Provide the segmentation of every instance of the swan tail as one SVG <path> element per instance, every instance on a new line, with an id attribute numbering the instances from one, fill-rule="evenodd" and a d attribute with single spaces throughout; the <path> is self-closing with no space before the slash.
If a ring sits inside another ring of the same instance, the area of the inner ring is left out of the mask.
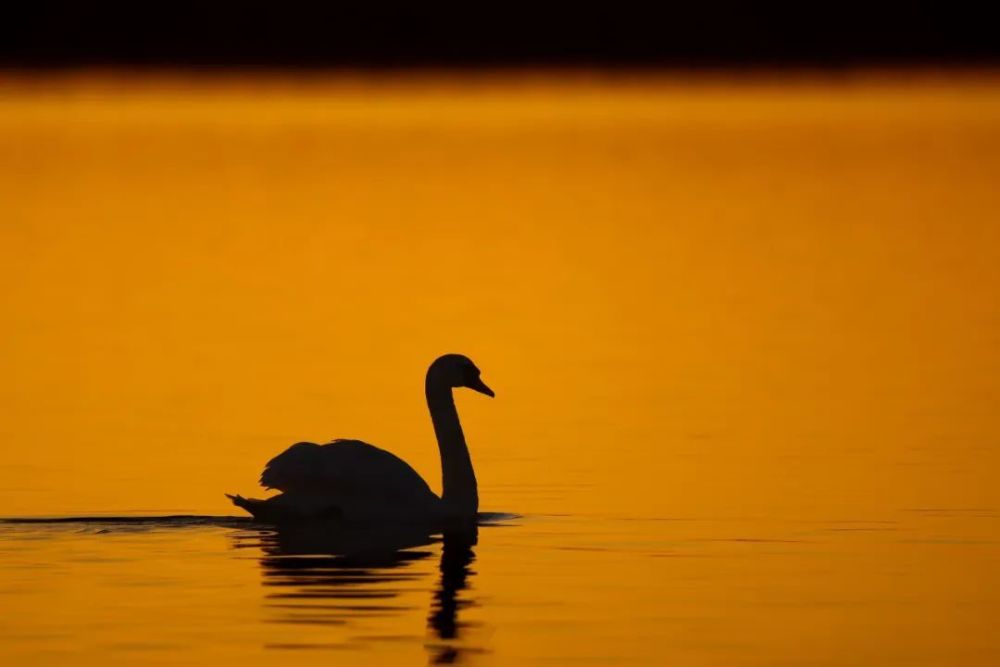
<path id="1" fill-rule="evenodd" d="M 252 499 L 248 499 L 238 494 L 234 495 L 230 494 L 225 494 L 235 506 L 242 508 L 252 515 L 257 516 L 260 509 L 260 505 L 263 501 Z"/>
<path id="2" fill-rule="evenodd" d="M 266 499 L 246 498 L 240 495 L 225 494 L 235 506 L 242 508 L 259 521 L 276 522 L 291 521 L 307 519 L 327 519 L 344 520 L 344 513 L 341 508 L 335 505 L 323 503 L 303 506 L 298 505 L 283 494 Z"/>

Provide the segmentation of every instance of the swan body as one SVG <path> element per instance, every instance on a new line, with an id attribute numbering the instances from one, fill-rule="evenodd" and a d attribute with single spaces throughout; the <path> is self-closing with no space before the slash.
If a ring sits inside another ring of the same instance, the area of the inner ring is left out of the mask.
<path id="1" fill-rule="evenodd" d="M 452 395 L 453 388 L 467 387 L 492 397 L 494 393 L 480 378 L 480 371 L 466 356 L 451 354 L 436 359 L 427 371 L 425 393 L 441 456 L 443 490 L 440 498 L 410 465 L 390 452 L 358 440 L 339 439 L 324 445 L 301 441 L 267 462 L 259 483 L 266 488 L 280 490 L 281 494 L 262 500 L 227 495 L 234 503 L 260 520 L 278 522 L 297 519 L 328 518 L 354 522 L 387 521 L 417 521 L 475 517 L 478 510 L 478 488 L 470 457 Z"/>

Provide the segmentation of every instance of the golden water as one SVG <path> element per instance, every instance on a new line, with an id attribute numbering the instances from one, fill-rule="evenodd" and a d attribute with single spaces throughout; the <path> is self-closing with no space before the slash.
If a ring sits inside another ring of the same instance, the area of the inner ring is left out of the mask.
<path id="1" fill-rule="evenodd" d="M 364 562 L 294 557 L 280 534 L 234 521 L 0 525 L 0 661 L 4 664 L 328 664 L 332 659 L 388 665 L 464 660 L 471 664 L 992 665 L 1000 661 L 1000 412 L 1000 87 L 992 77 L 772 81 L 556 78 L 411 81 L 67 78 L 43 82 L 0 78 L 0 422 L 0 516 L 235 514 L 222 492 L 253 494 L 262 463 L 292 442 L 357 436 L 402 455 L 437 488 L 437 454 L 422 398 L 422 373 L 435 355 L 452 351 L 471 355 L 498 396 L 458 395 L 486 510 L 513 514 L 481 528 L 475 545 L 426 540 Z"/>

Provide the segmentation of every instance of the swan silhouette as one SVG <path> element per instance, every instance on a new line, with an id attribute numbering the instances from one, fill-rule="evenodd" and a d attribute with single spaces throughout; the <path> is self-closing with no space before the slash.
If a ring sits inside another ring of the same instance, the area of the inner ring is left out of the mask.
<path id="1" fill-rule="evenodd" d="M 476 518 L 478 510 L 477 481 L 452 394 L 453 388 L 466 387 L 493 398 L 494 392 L 480 379 L 480 371 L 469 358 L 454 353 L 437 358 L 428 369 L 425 382 L 425 394 L 440 453 L 442 473 L 442 494 L 439 498 L 411 466 L 391 453 L 362 441 L 339 439 L 324 445 L 301 441 L 267 462 L 259 483 L 266 488 L 280 490 L 281 494 L 262 500 L 226 494 L 234 504 L 246 510 L 258 520 L 276 522 L 299 519 L 330 518 L 353 522 L 380 521 L 428 521 Z"/>

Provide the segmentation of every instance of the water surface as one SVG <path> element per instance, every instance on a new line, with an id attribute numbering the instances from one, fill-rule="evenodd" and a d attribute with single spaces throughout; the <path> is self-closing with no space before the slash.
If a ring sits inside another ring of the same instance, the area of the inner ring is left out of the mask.
<path id="1" fill-rule="evenodd" d="M 1000 658 L 1000 493 L 997 489 L 1000 381 L 1000 92 L 993 77 L 773 81 L 562 79 L 396 82 L 80 78 L 0 81 L 0 320 L 5 336 L 0 351 L 0 516 L 89 519 L 0 525 L 0 661 L 12 664 L 316 664 L 339 660 L 380 664 L 994 665 Z M 222 493 L 253 494 L 262 463 L 294 441 L 357 437 L 391 449 L 439 488 L 437 454 L 421 391 L 426 364 L 448 350 L 471 355 L 498 396 L 458 395 L 488 518 L 475 535 L 293 533 L 240 520 Z"/>

